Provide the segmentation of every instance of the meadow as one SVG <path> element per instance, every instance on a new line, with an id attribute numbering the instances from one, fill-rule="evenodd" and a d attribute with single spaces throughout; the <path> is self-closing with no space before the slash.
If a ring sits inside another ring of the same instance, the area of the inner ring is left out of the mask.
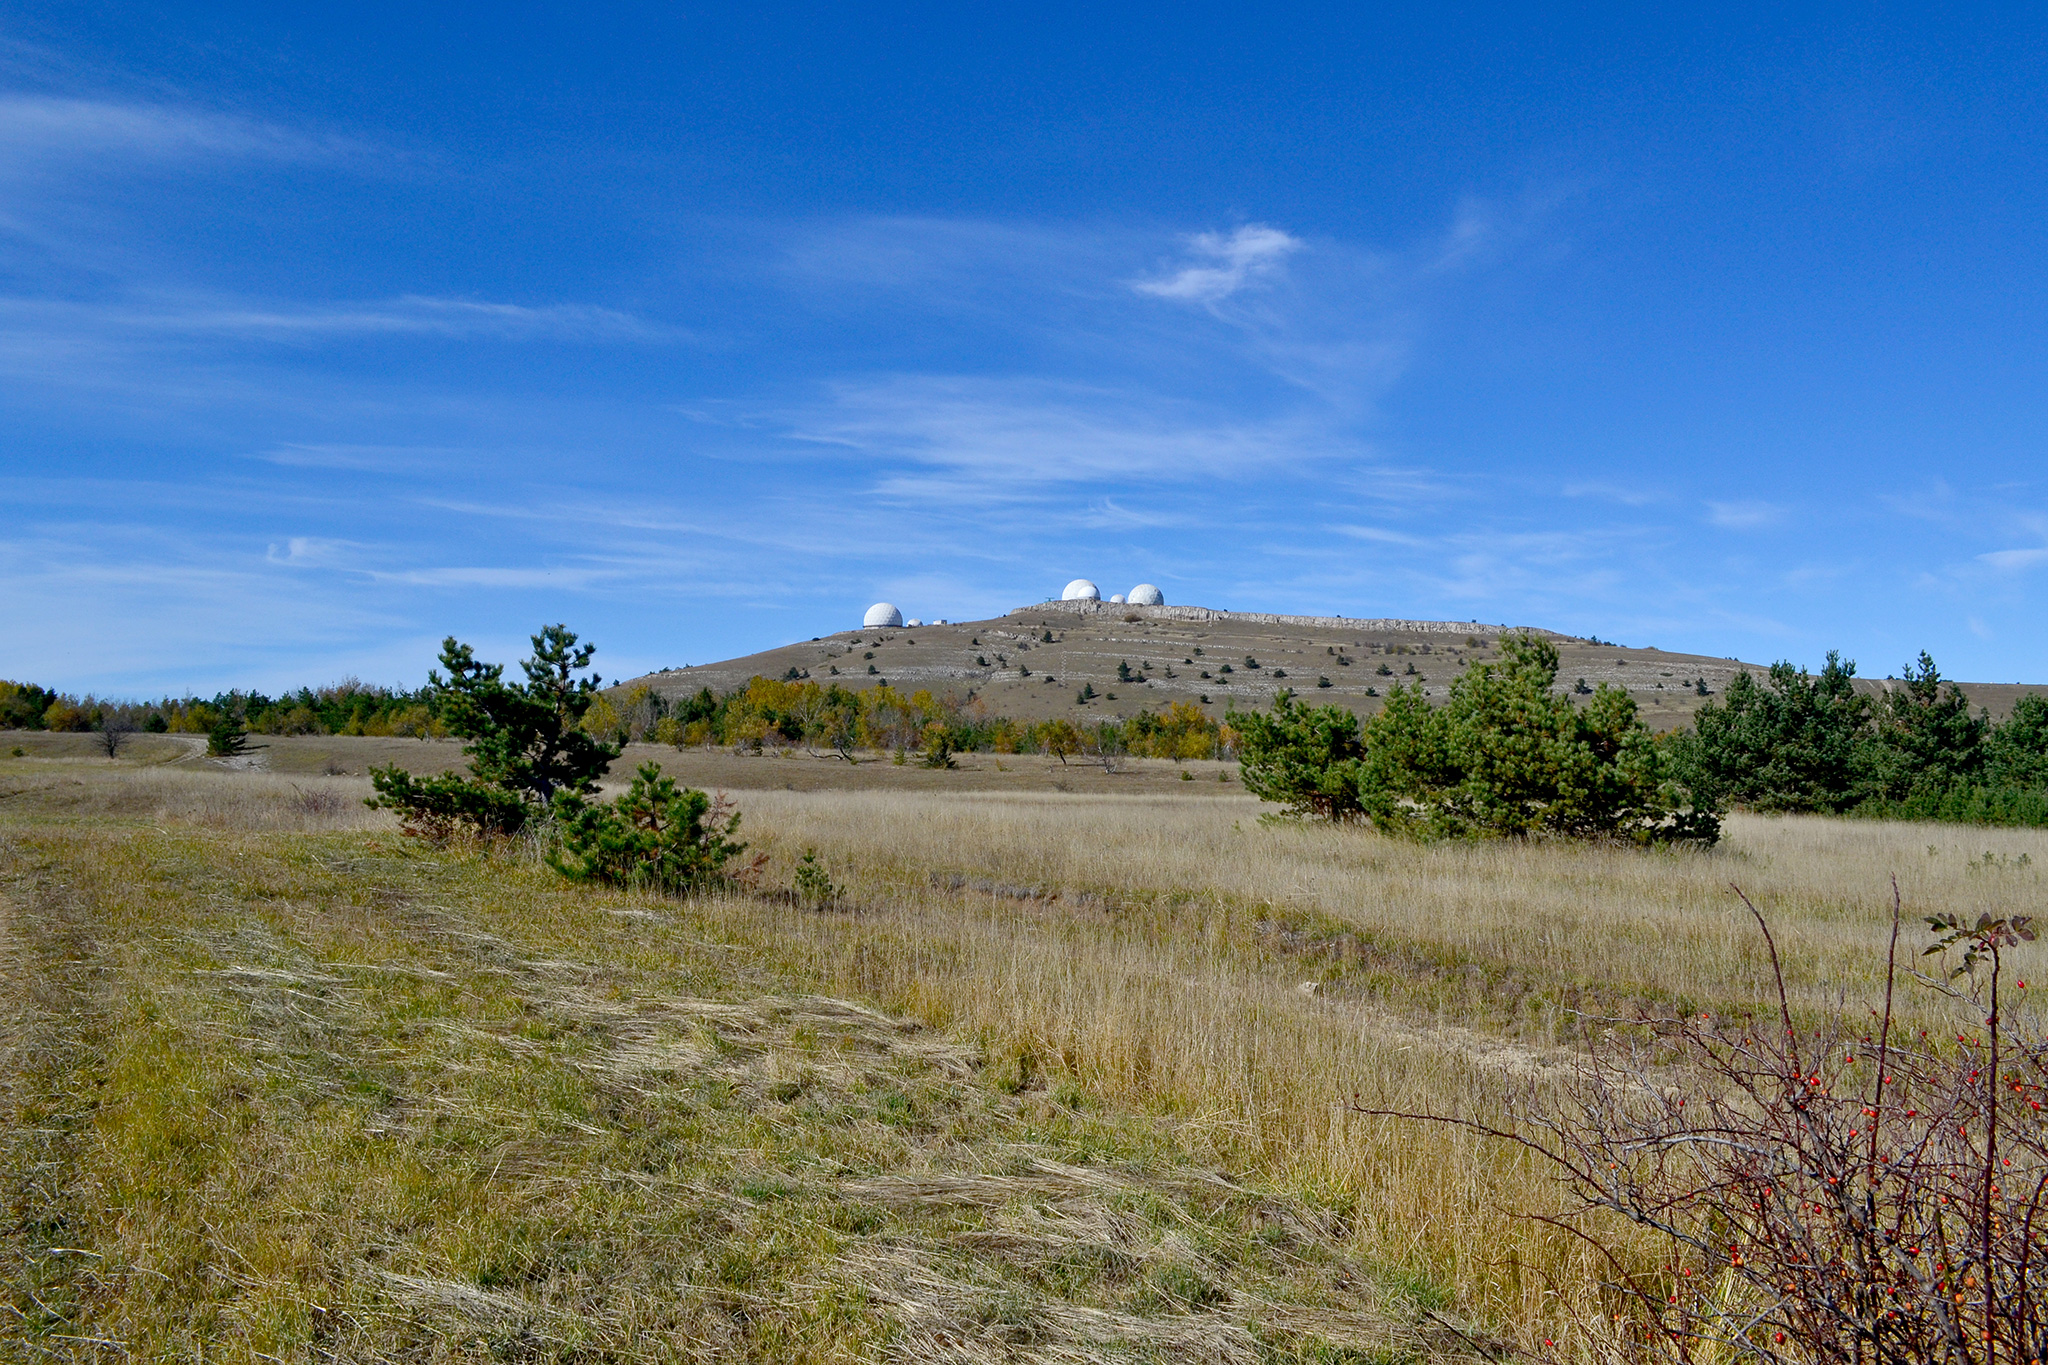
<path id="1" fill-rule="evenodd" d="M 1615 1017 L 1761 1008 L 1775 1000 L 1768 960 L 1734 884 L 1771 918 L 1799 1014 L 1860 1013 L 1877 994 L 1895 875 L 1908 913 L 2028 913 L 2039 903 L 2048 832 L 1738 815 L 1715 850 L 1665 853 L 1546 843 L 1407 844 L 1357 829 L 1273 823 L 1233 786 L 1156 763 L 1081 784 L 1042 759 L 1010 759 L 1032 782 L 818 763 L 829 783 L 784 779 L 809 760 L 754 760 L 730 786 L 763 866 L 752 890 L 679 900 L 565 885 L 526 847 L 433 850 L 398 837 L 360 777 L 219 770 L 166 749 L 113 761 L 46 746 L 0 762 L 0 1160 L 11 1219 L 0 1241 L 0 1338 L 19 1359 L 1388 1360 L 1491 1357 L 1602 1313 L 1584 1244 L 1525 1216 L 1558 1206 L 1550 1175 L 1487 1139 L 1357 1113 L 1384 1107 L 1485 1117 L 1556 1082 Z M 821 905 L 786 890 L 810 850 L 836 886 Z M 1946 1016 L 1930 993 L 1907 991 L 1904 1021 L 1918 1029 Z M 2014 959 L 2023 977 L 2044 965 L 2031 944 Z"/>

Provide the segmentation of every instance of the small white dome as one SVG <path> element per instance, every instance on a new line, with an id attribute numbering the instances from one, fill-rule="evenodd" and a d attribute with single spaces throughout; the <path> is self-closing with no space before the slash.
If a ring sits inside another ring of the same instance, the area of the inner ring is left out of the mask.
<path id="1" fill-rule="evenodd" d="M 919 618 L 910 618 L 902 623 L 907 627 L 916 627 L 921 626 L 925 623 Z"/>
<path id="2" fill-rule="evenodd" d="M 1138 585 L 1131 590 L 1127 599 L 1129 603 L 1137 605 L 1157 606 L 1164 605 L 1163 594 L 1157 586 L 1148 583 Z"/>
<path id="3" fill-rule="evenodd" d="M 885 627 L 898 627 L 904 624 L 901 612 L 892 604 L 885 602 L 878 602 L 869 608 L 864 617 L 863 624 L 864 628 Z"/>
<path id="4" fill-rule="evenodd" d="M 1112 594 L 1108 601 L 1114 604 L 1120 604 L 1126 601 L 1122 594 Z"/>
<path id="5" fill-rule="evenodd" d="M 1085 579 L 1076 579 L 1067 584 L 1062 594 L 1062 601 L 1100 601 L 1100 594 L 1098 588 L 1093 582 Z"/>

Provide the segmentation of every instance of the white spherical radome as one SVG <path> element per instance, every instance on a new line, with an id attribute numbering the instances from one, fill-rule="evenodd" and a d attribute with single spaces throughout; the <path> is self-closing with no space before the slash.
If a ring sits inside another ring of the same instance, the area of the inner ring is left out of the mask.
<path id="1" fill-rule="evenodd" d="M 1125 597 L 1121 594 L 1112 594 L 1108 601 L 1113 604 L 1120 604 L 1125 602 Z"/>
<path id="2" fill-rule="evenodd" d="M 919 627 L 925 623 L 919 618 L 908 618 L 903 624 L 907 627 Z"/>
<path id="3" fill-rule="evenodd" d="M 1062 601 L 1100 601 L 1100 594 L 1096 585 L 1089 580 L 1077 578 L 1068 583 L 1062 593 Z"/>
<path id="4" fill-rule="evenodd" d="M 1127 600 L 1130 604 L 1152 606 L 1165 605 L 1162 591 L 1156 586 L 1148 583 L 1139 585 L 1133 588 L 1128 595 Z"/>
<path id="5" fill-rule="evenodd" d="M 885 602 L 878 602 L 870 607 L 864 615 L 863 628 L 888 627 L 899 627 L 905 624 L 901 612 L 892 604 Z"/>

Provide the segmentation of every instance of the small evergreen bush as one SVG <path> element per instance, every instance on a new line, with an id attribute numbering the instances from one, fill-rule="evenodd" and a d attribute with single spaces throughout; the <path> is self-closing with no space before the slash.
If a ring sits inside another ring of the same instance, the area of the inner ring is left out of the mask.
<path id="1" fill-rule="evenodd" d="M 793 889 L 800 902 L 814 909 L 830 904 L 838 899 L 841 890 L 832 881 L 826 869 L 818 862 L 815 848 L 807 848 L 794 872 Z"/>
<path id="2" fill-rule="evenodd" d="M 248 747 L 246 728 L 237 716 L 225 713 L 209 730 L 207 752 L 212 757 L 231 757 L 245 752 Z"/>
<path id="3" fill-rule="evenodd" d="M 580 793 L 560 792 L 552 805 L 559 828 L 557 847 L 546 856 L 550 866 L 570 880 L 675 892 L 700 889 L 729 879 L 728 866 L 747 846 L 733 838 L 740 822 L 740 814 L 696 789 L 681 788 L 654 763 L 642 764 L 627 792 L 611 803 L 591 803 Z"/>

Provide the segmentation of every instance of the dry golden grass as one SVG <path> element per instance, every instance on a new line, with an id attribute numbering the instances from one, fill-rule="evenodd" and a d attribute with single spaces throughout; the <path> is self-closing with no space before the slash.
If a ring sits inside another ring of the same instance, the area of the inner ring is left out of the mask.
<path id="1" fill-rule="evenodd" d="M 1360 831 L 1264 824 L 1243 798 L 745 791 L 746 833 L 772 854 L 771 882 L 814 846 L 844 895 L 824 911 L 765 896 L 666 901 L 565 888 L 526 858 L 408 850 L 359 805 L 360 780 L 295 781 L 205 772 L 16 773 L 0 767 L 0 853 L 7 884 L 9 1178 L 17 1211 L 58 1221 L 10 1244 L 8 1273 L 77 1330 L 37 1329 L 46 1352 L 116 1352 L 56 1336 L 98 1336 L 168 1358 L 196 1358 L 201 1340 L 288 1358 L 525 1353 L 556 1358 L 1078 1359 L 1141 1358 L 1362 1359 L 1457 1349 L 1431 1311 L 1525 1336 L 1588 1304 L 1593 1271 L 1578 1248 L 1514 1213 L 1552 1207 L 1553 1187 L 1519 1158 L 1471 1139 L 1357 1116 L 1345 1102 L 1482 1114 L 1571 1055 L 1589 1014 L 1763 1005 L 1768 967 L 1731 880 L 1771 915 L 1801 1011 L 1867 1001 L 1877 978 L 1894 871 L 1910 914 L 2034 909 L 2048 834 L 1740 817 L 1719 851 L 1681 856 L 1552 845 L 1407 846 Z"/>
<path id="2" fill-rule="evenodd" d="M 861 910 L 837 919 L 736 902 L 727 911 L 772 953 L 833 984 L 942 1026 L 1014 1038 L 1100 1095 L 1166 1112 L 1224 1162 L 1339 1203 L 1374 1256 L 1427 1266 L 1496 1320 L 1531 1323 L 1548 1317 L 1550 1283 L 1587 1284 L 1580 1254 L 1532 1223 L 1504 1223 L 1503 1212 L 1550 1208 L 1547 1182 L 1518 1159 L 1441 1131 L 1422 1131 L 1347 1114 L 1343 1102 L 1446 1113 L 1482 1112 L 1545 1068 L 1554 1046 L 1579 1034 L 1578 1015 L 1763 1006 L 1770 996 L 1768 957 L 1729 883 L 1738 881 L 1774 921 L 1798 1009 L 1822 1010 L 1873 999 L 1889 920 L 1888 875 L 1897 870 L 1909 915 L 1949 909 L 2027 912 L 2038 902 L 2048 834 L 1738 817 L 1721 851 L 1673 855 L 1562 845 L 1414 846 L 1355 830 L 1259 824 L 1256 805 L 1044 798 L 821 797 L 768 792 L 747 797 L 751 818 L 786 850 L 815 844 Z"/>

